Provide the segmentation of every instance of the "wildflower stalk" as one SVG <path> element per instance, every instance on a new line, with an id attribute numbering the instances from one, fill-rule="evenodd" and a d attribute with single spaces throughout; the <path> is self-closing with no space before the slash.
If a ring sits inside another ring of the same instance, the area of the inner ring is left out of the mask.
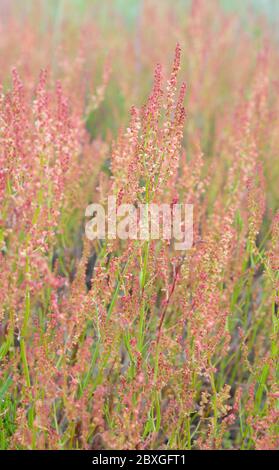
<path id="1" fill-rule="evenodd" d="M 218 433 L 218 418 L 217 399 L 217 392 L 215 382 L 214 372 L 211 372 L 210 375 L 210 380 L 213 393 L 212 399 L 213 405 L 213 435 L 214 441 L 216 440 Z M 210 365 L 212 369 L 212 364 L 210 364 Z"/>
<path id="2" fill-rule="evenodd" d="M 28 320 L 29 322 L 31 308 L 30 301 L 30 292 L 29 287 L 26 287 L 25 298 L 25 310 L 24 314 L 22 330 L 20 336 L 20 347 L 24 373 L 27 385 L 28 388 L 32 387 L 31 386 L 28 363 L 27 360 L 25 343 L 27 330 L 28 326 Z M 27 257 L 26 264 L 26 274 L 28 277 L 29 271 L 29 261 Z"/>
<path id="3" fill-rule="evenodd" d="M 146 294 L 145 290 L 147 282 L 147 274 L 149 253 L 150 243 L 150 239 L 144 242 L 142 253 L 143 251 L 142 258 L 142 267 L 140 273 L 140 279 L 141 301 L 140 313 L 139 324 L 139 329 L 138 348 L 142 354 L 144 345 L 145 325 L 146 303 Z M 148 178 L 146 182 L 145 199 L 145 217 L 148 224 L 148 216 L 149 194 L 149 187 L 150 183 Z"/>

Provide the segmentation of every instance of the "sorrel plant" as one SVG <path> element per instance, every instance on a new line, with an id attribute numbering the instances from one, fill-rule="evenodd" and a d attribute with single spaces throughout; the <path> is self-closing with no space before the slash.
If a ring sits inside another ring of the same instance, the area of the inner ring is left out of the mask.
<path id="1" fill-rule="evenodd" d="M 225 12 L 218 1 L 193 0 L 189 8 L 175 2 L 148 0 L 141 3 L 132 27 L 110 2 L 106 3 L 107 24 L 103 23 L 101 6 L 82 2 L 86 13 L 75 22 L 66 14 L 54 20 L 39 2 L 31 2 L 28 17 L 17 1 L 0 4 L 5 22 L 1 23 L 0 172 L 0 448 L 11 449 L 279 449 L 278 320 L 279 257 L 278 169 L 279 127 L 278 39 L 264 18 L 253 16 L 241 22 L 237 14 Z M 88 239 L 85 235 L 85 209 L 90 203 L 106 204 L 108 196 L 115 196 L 116 205 L 131 204 L 136 208 L 141 204 L 191 204 L 194 208 L 193 245 L 185 251 L 176 250 L 172 239 Z"/>

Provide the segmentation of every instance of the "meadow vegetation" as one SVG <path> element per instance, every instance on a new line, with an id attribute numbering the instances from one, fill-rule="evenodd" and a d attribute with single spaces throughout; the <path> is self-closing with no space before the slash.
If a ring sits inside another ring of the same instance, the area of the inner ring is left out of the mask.
<path id="1" fill-rule="evenodd" d="M 0 449 L 279 449 L 278 333 L 279 241 L 278 185 L 279 113 L 279 43 L 265 17 L 253 13 L 244 20 L 236 12 L 224 9 L 218 0 L 193 0 L 187 8 L 182 2 L 148 0 L 137 3 L 129 18 L 109 1 L 104 12 L 97 2 L 81 2 L 85 11 L 80 15 L 45 12 L 44 2 L 26 2 L 27 10 L 15 2 L 1 2 L 0 75 Z M 93 202 L 104 203 L 108 195 L 116 196 L 118 203 L 185 203 L 194 205 L 194 242 L 190 251 L 176 251 L 171 240 L 87 240 L 84 233 L 86 206 Z"/>

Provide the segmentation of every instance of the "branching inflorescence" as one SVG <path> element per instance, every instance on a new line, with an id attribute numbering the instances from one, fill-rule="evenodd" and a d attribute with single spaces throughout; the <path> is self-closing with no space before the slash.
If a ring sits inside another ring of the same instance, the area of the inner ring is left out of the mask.
<path id="1" fill-rule="evenodd" d="M 217 1 L 194 0 L 183 16 L 165 0 L 159 13 L 156 1 L 148 0 L 141 9 L 134 33 L 123 27 L 121 39 L 96 21 L 77 27 L 66 17 L 56 55 L 49 62 L 48 45 L 33 22 L 18 25 L 30 46 L 28 59 L 21 49 L 12 16 L 6 26 L 6 40 L 0 37 L 6 62 L 1 63 L 0 141 L 0 448 L 21 449 L 279 449 L 278 329 L 278 188 L 276 184 L 278 176 L 278 46 L 263 20 L 253 19 L 264 37 L 254 38 L 250 23 L 244 30 L 236 15 L 225 13 Z M 84 231 L 86 206 L 93 202 L 106 205 L 107 196 L 116 196 L 116 205 L 169 204 L 172 209 L 178 202 L 194 205 L 193 245 L 186 251 L 177 251 L 172 239 L 87 239 Z M 158 60 L 149 97 L 151 69 Z M 105 41 L 111 53 L 106 57 L 101 46 Z M 51 37 L 57 38 L 55 31 L 50 28 Z M 175 49 L 172 69 L 168 69 Z"/>

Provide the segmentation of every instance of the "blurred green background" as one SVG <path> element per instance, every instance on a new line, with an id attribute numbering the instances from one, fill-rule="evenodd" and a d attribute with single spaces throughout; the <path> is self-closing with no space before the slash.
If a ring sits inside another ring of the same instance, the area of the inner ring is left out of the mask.
<path id="1" fill-rule="evenodd" d="M 121 12 L 121 16 L 124 16 L 129 23 L 135 19 L 141 6 L 145 0 L 23 0 L 0 0 L 0 5 L 11 8 L 19 8 L 28 12 L 29 8 L 39 3 L 45 10 L 45 14 L 50 14 L 57 18 L 61 18 L 66 15 L 70 15 L 73 20 L 77 19 L 97 7 L 105 14 L 107 8 L 112 8 Z M 279 0 L 219 0 L 219 3 L 229 10 L 234 10 L 243 14 L 248 14 L 251 9 L 268 17 L 272 22 L 278 20 L 279 16 Z M 190 4 L 192 0 L 175 0 L 175 8 L 184 7 Z M 174 0 L 158 0 L 158 2 L 171 5 L 174 3 Z"/>

